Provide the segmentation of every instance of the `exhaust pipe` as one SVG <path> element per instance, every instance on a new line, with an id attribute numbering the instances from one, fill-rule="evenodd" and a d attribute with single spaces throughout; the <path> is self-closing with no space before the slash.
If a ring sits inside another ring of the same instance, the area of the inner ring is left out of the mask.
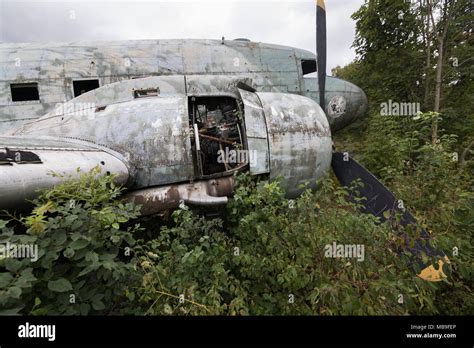
<path id="1" fill-rule="evenodd" d="M 235 183 L 233 176 L 231 176 L 197 182 L 171 185 L 141 189 L 123 194 L 124 201 L 142 205 L 141 210 L 142 215 L 150 215 L 155 214 L 164 210 L 178 208 L 181 203 L 200 206 L 216 206 L 228 203 L 228 196 L 232 194 Z"/>

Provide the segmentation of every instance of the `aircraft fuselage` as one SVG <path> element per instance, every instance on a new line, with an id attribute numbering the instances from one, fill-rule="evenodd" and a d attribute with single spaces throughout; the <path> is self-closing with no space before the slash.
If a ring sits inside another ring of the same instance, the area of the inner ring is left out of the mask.
<path id="1" fill-rule="evenodd" d="M 308 51 L 291 47 L 240 40 L 154 40 L 54 43 L 0 44 L 0 133 L 12 128 L 17 128 L 42 116 L 67 101 L 95 88 L 119 81 L 149 76 L 172 75 L 228 75 L 251 78 L 252 87 L 261 92 L 279 92 L 303 95 L 319 102 L 317 78 L 309 76 L 317 70 L 315 54 Z M 367 101 L 364 92 L 358 87 L 349 82 L 328 76 L 326 80 L 325 109 L 332 131 L 340 129 L 365 112 Z"/>

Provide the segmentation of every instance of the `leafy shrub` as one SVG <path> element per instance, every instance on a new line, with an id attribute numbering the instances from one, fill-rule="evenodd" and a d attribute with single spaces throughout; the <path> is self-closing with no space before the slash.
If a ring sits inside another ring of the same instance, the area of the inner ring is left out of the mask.
<path id="1" fill-rule="evenodd" d="M 467 188 L 470 176 L 455 166 L 450 157 L 450 137 L 443 137 L 440 144 L 432 145 L 423 140 L 424 134 L 406 134 L 416 140 L 410 151 L 397 154 L 403 164 L 391 174 L 382 167 L 383 178 L 432 235 L 434 245 L 447 253 L 450 259 L 449 278 L 441 283 L 428 283 L 416 277 L 413 268 L 408 265 L 409 254 L 396 252 L 402 239 L 387 224 L 376 224 L 376 218 L 358 212 L 357 205 L 349 202 L 345 192 L 332 177 L 325 178 L 316 192 L 307 190 L 296 200 L 286 199 L 278 181 L 270 183 L 244 175 L 237 176 L 237 186 L 233 197 L 217 218 L 206 217 L 184 206 L 168 215 L 138 220 L 139 208 L 118 200 L 121 189 L 113 184 L 113 176 L 97 177 L 97 171 L 81 176 L 80 180 L 70 181 L 40 195 L 31 214 L 11 222 L 1 221 L 0 243 L 37 244 L 40 252 L 36 262 L 6 258 L 0 261 L 0 306 L 5 314 L 93 314 L 180 315 L 350 315 L 465 314 L 473 314 L 472 278 L 472 195 Z M 325 247 L 333 243 L 364 245 L 364 259 L 327 257 Z M 454 246 L 458 248 L 459 255 L 452 254 Z"/>
<path id="2" fill-rule="evenodd" d="M 223 218 L 208 220 L 194 214 L 188 208 L 175 211 L 172 215 L 174 222 L 173 227 L 163 227 L 156 238 L 144 245 L 141 253 L 139 267 L 143 275 L 143 283 L 131 292 L 132 299 L 138 299 L 147 314 L 211 314 L 244 315 L 296 314 L 300 315 L 335 314 L 397 314 L 436 313 L 437 309 L 433 299 L 437 286 L 415 277 L 413 270 L 395 251 L 397 237 L 386 224 L 376 225 L 373 216 L 358 213 L 354 205 L 347 202 L 345 192 L 328 178 L 317 193 L 307 191 L 295 201 L 285 199 L 278 182 L 258 183 L 243 175 L 232 201 L 223 213 Z M 325 257 L 325 246 L 334 242 L 349 244 L 364 244 L 366 258 L 361 262 L 354 259 Z"/>
<path id="3" fill-rule="evenodd" d="M 360 160 L 384 182 L 404 203 L 405 207 L 415 215 L 418 221 L 433 237 L 432 243 L 445 252 L 451 261 L 451 273 L 447 282 L 436 285 L 437 291 L 434 300 L 440 313 L 449 314 L 474 314 L 474 297 L 472 293 L 474 275 L 473 261 L 474 255 L 473 242 L 474 220 L 474 209 L 473 178 L 468 166 L 461 165 L 458 160 L 460 155 L 457 151 L 458 144 L 456 135 L 449 134 L 443 129 L 439 128 L 439 141 L 433 145 L 431 141 L 431 124 L 434 117 L 439 119 L 441 127 L 444 123 L 444 119 L 437 114 L 429 112 L 413 117 L 384 117 L 372 115 L 365 137 L 365 147 L 359 154 Z"/>
<path id="4" fill-rule="evenodd" d="M 3 314 L 74 314 L 109 313 L 117 311 L 121 305 L 119 300 L 124 294 L 124 288 L 127 282 L 136 280 L 136 274 L 131 263 L 126 260 L 126 256 L 135 243 L 134 233 L 138 230 L 138 226 L 121 227 L 132 219 L 136 219 L 139 214 L 138 207 L 115 200 L 121 192 L 121 188 L 114 185 L 114 176 L 99 176 L 100 169 L 96 168 L 89 173 L 81 174 L 80 180 L 69 180 L 42 194 L 34 203 L 34 208 L 31 214 L 18 220 L 16 226 L 8 227 L 13 224 L 0 220 L 1 235 L 0 243 L 15 245 L 33 245 L 38 247 L 38 260 L 9 258 L 3 258 L 0 262 L 0 306 Z"/>

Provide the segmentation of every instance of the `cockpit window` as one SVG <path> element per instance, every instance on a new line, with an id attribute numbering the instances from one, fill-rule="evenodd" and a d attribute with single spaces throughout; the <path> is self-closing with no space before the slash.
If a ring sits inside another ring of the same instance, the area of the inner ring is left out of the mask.
<path id="1" fill-rule="evenodd" d="M 302 60 L 301 62 L 303 75 L 306 75 L 317 71 L 317 69 L 316 60 Z"/>

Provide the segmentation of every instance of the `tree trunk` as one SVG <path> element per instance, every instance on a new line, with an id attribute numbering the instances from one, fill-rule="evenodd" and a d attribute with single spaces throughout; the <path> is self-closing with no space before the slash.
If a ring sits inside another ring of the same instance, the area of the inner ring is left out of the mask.
<path id="1" fill-rule="evenodd" d="M 430 81 L 431 59 L 431 48 L 430 25 L 430 18 L 432 9 L 429 1 L 427 1 L 427 8 L 426 23 L 425 27 L 425 18 L 423 15 L 422 18 L 424 29 L 423 28 L 424 35 L 424 39 L 426 47 L 426 55 L 425 76 L 425 82 L 424 104 L 424 108 L 427 108 L 429 103 L 430 87 Z M 420 8 L 422 5 L 422 0 L 420 0 Z"/>
<path id="2" fill-rule="evenodd" d="M 442 76 L 444 61 L 444 52 L 445 42 L 449 25 L 450 25 L 452 14 L 454 12 L 453 5 L 453 1 L 445 0 L 443 5 L 441 18 L 439 24 L 437 34 L 438 44 L 438 53 L 436 71 L 436 84 L 435 89 L 434 110 L 432 111 L 439 113 L 440 110 L 442 86 Z M 436 115 L 432 123 L 432 143 L 435 144 L 438 139 L 438 119 Z M 436 27 L 433 15 L 431 11 L 431 17 L 434 31 L 436 31 Z M 439 26 L 443 25 L 441 32 Z M 430 3 L 430 0 L 427 1 Z"/>
<path id="3" fill-rule="evenodd" d="M 441 92 L 442 82 L 442 74 L 444 59 L 443 60 L 444 52 L 444 38 L 439 37 L 438 42 L 438 54 L 436 72 L 436 82 L 435 91 L 434 106 L 433 111 L 439 113 L 440 109 Z M 437 137 L 438 129 L 438 119 L 436 115 L 432 123 L 432 142 L 434 145 L 437 141 L 438 135 Z"/>

